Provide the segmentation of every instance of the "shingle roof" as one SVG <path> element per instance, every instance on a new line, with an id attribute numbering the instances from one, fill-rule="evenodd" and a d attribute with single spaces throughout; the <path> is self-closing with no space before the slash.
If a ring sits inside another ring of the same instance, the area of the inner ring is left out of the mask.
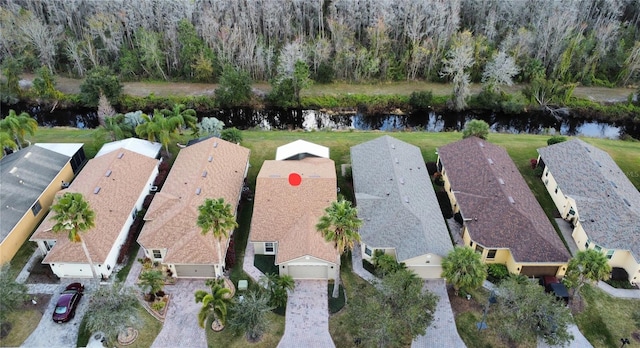
<path id="1" fill-rule="evenodd" d="M 591 241 L 604 248 L 611 249 L 631 250 L 637 260 L 640 260 L 640 193 L 613 160 L 607 153 L 579 139 L 575 139 L 538 149 L 541 158 L 555 179 L 563 193 L 567 196 L 575 199 L 580 222 Z"/>
<path id="2" fill-rule="evenodd" d="M 326 158 L 307 157 L 301 160 L 278 161 L 274 160 L 268 160 L 264 162 L 257 178 L 250 238 L 252 242 L 265 242 L 274 241 L 278 242 L 278 247 L 276 263 L 286 262 L 306 255 L 313 256 L 329 262 L 336 263 L 338 254 L 333 244 L 324 241 L 321 235 L 315 227 L 319 219 L 324 213 L 324 209 L 337 199 L 337 184 L 334 161 Z M 289 177 L 290 173 L 298 173 L 302 179 L 298 186 L 289 185 Z"/>
<path id="3" fill-rule="evenodd" d="M 470 137 L 463 140 L 443 146 L 438 151 L 443 168 L 450 181 L 455 196 L 472 239 L 487 248 L 509 248 L 514 259 L 519 262 L 565 262 L 571 257 L 555 230 L 505 149 L 475 137 Z"/>
<path id="4" fill-rule="evenodd" d="M 81 234 L 89 251 L 93 262 L 97 264 L 104 263 L 126 221 L 131 215 L 135 205 L 142 193 L 148 190 L 147 182 L 154 173 L 159 161 L 126 149 L 120 149 L 89 161 L 71 184 L 69 188 L 58 192 L 58 196 L 68 192 L 81 193 L 95 213 L 95 228 Z M 51 211 L 33 235 L 30 240 L 56 240 L 56 244 L 44 259 L 42 263 L 85 263 L 87 260 L 80 244 L 70 242 L 65 234 L 55 234 L 50 230 L 54 223 L 49 219 L 54 215 Z M 99 186 L 98 194 L 94 193 Z"/>
<path id="5" fill-rule="evenodd" d="M 69 161 L 70 157 L 39 146 L 30 146 L 0 159 L 0 240 L 4 240 L 23 217 L 30 209 L 44 191 L 52 182 Z"/>
<path id="6" fill-rule="evenodd" d="M 418 147 L 388 136 L 385 136 L 351 147 L 351 158 L 353 179 L 359 217 L 363 220 L 363 226 L 359 229 L 363 242 L 371 246 L 382 248 L 395 248 L 398 260 L 403 261 L 429 253 L 433 253 L 444 256 L 451 250 L 453 246 L 421 153 Z"/>
<path id="7" fill-rule="evenodd" d="M 203 236 L 197 224 L 198 208 L 208 198 L 214 199 L 223 198 L 225 202 L 230 204 L 235 214 L 244 181 L 244 177 L 250 153 L 250 149 L 216 138 L 210 138 L 181 149 L 161 190 L 155 196 L 145 216 L 145 224 L 137 241 L 146 249 L 168 249 L 164 261 L 168 263 L 183 264 L 219 264 L 216 241 L 210 234 Z M 227 240 L 223 238 L 220 245 L 227 246 Z"/>

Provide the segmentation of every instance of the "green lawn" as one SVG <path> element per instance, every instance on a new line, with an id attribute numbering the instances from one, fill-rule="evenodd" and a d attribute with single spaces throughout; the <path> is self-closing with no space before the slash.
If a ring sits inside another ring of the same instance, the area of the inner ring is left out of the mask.
<path id="1" fill-rule="evenodd" d="M 0 339 L 0 347 L 17 347 L 21 345 L 36 328 L 42 317 L 42 313 L 36 309 L 31 309 L 31 310 L 9 313 L 7 321 L 13 326 L 7 337 Z"/>
<path id="2" fill-rule="evenodd" d="M 258 343 L 249 343 L 243 334 L 239 335 L 235 335 L 230 329 L 226 328 L 220 332 L 215 332 L 210 329 L 211 322 L 207 322 L 207 329 L 206 333 L 207 337 L 208 347 L 213 348 L 225 347 L 226 348 L 240 348 L 244 347 L 267 348 L 271 348 L 277 346 L 284 333 L 285 327 L 285 317 L 283 316 L 272 313 L 268 313 L 268 319 L 269 325 L 262 338 Z"/>

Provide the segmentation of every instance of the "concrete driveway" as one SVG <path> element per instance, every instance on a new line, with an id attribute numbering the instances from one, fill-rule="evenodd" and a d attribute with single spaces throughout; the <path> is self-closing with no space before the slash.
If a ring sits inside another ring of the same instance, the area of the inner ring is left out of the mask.
<path id="1" fill-rule="evenodd" d="M 166 285 L 163 290 L 170 295 L 170 299 L 168 311 L 161 331 L 153 342 L 152 347 L 161 348 L 165 348 L 183 347 L 194 348 L 207 347 L 205 330 L 198 325 L 197 315 L 202 305 L 195 302 L 194 294 L 196 290 L 207 290 L 205 284 L 205 280 L 183 279 L 178 279 L 175 285 Z"/>
<path id="2" fill-rule="evenodd" d="M 319 348 L 328 347 L 335 348 L 334 344 L 328 330 L 328 305 L 327 280 L 295 280 L 295 290 L 289 294 L 287 303 L 285 331 L 283 337 L 277 347 L 280 348 L 293 348 L 310 347 Z"/>
<path id="3" fill-rule="evenodd" d="M 85 290 L 83 298 L 80 301 L 76 311 L 75 317 L 68 322 L 60 324 L 53 322 L 52 317 L 53 311 L 59 297 L 59 293 L 63 291 L 66 286 L 75 280 L 64 280 L 51 291 L 51 284 L 45 284 L 39 285 L 33 284 L 29 284 L 29 293 L 51 293 L 53 294 L 40 322 L 37 327 L 23 343 L 22 347 L 34 348 L 39 347 L 44 347 L 48 348 L 55 347 L 76 347 L 80 324 L 87 309 L 90 296 L 94 285 L 88 283 L 87 279 L 74 281 L 79 281 L 85 285 Z"/>
<path id="4" fill-rule="evenodd" d="M 417 337 L 412 343 L 411 348 L 434 347 L 466 347 L 458 333 L 446 286 L 444 279 L 434 279 L 432 280 L 425 280 L 423 290 L 428 290 L 438 296 L 438 300 L 432 324 L 427 329 L 425 335 Z"/>

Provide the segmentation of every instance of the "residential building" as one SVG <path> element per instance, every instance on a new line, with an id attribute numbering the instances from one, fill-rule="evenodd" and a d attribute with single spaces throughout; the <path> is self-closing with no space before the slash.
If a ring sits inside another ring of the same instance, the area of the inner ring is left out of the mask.
<path id="1" fill-rule="evenodd" d="M 86 161 L 82 143 L 59 144 L 55 143 L 37 143 L 6 156 L 0 160 L 0 264 L 9 262 L 49 211 L 56 192 L 73 180 Z"/>
<path id="2" fill-rule="evenodd" d="M 417 146 L 412 145 L 389 136 L 384 136 L 358 145 L 351 147 L 351 159 L 353 182 L 358 212 L 358 216 L 364 221 L 359 231 L 361 236 L 361 250 L 363 259 L 370 260 L 377 249 L 393 256 L 422 278 L 440 278 L 442 273 L 441 260 L 454 248 L 420 150 Z"/>
<path id="3" fill-rule="evenodd" d="M 249 240 L 253 244 L 255 255 L 273 255 L 280 275 L 289 275 L 296 279 L 335 279 L 338 274 L 340 265 L 339 254 L 333 244 L 325 241 L 320 232 L 316 230 L 316 225 L 328 206 L 337 199 L 337 183 L 334 160 L 329 159 L 329 149 L 303 140 L 297 141 L 277 148 L 276 160 L 265 160 L 257 177 L 254 204 L 254 209 Z"/>
<path id="4" fill-rule="evenodd" d="M 463 223 L 462 236 L 465 245 L 472 247 L 481 254 L 483 262 L 505 264 L 510 272 L 534 277 L 545 276 L 564 276 L 570 255 L 558 234 L 505 149 L 475 137 L 471 137 L 446 145 L 438 149 L 438 169 L 442 175 L 445 189 L 449 196 L 454 213 L 459 213 L 459 220 Z"/>
<path id="5" fill-rule="evenodd" d="M 611 266 L 621 268 L 627 272 L 629 281 L 634 284 L 640 283 L 640 193 L 614 161 L 606 152 L 579 139 L 567 141 L 538 149 L 539 157 L 539 165 L 543 168 L 542 179 L 562 218 L 570 222 L 573 227 L 572 236 L 579 250 L 594 249 L 605 253 Z"/>
<path id="6" fill-rule="evenodd" d="M 199 214 L 198 207 L 202 205 L 206 199 L 222 199 L 232 207 L 233 213 L 237 214 L 237 209 L 248 170 L 250 150 L 241 146 L 214 137 L 195 142 L 181 149 L 160 191 L 156 193 L 145 215 L 145 224 L 137 242 L 143 247 L 146 256 L 153 261 L 162 263 L 173 277 L 184 278 L 212 278 L 222 276 L 226 266 L 225 257 L 233 231 L 228 231 L 230 237 L 221 239 L 221 251 L 222 259 L 218 259 L 217 241 L 211 233 L 203 236 L 202 229 L 196 225 Z"/>
<path id="7" fill-rule="evenodd" d="M 132 151 L 121 149 L 90 159 L 69 187 L 58 192 L 59 196 L 67 192 L 81 193 L 95 214 L 95 228 L 79 233 L 88 250 L 96 274 L 102 278 L 108 278 L 114 270 L 121 247 L 125 241 L 131 226 L 147 195 L 157 175 L 160 161 Z M 50 212 L 30 239 L 38 243 L 40 250 L 46 254 L 42 262 L 49 265 L 54 273 L 61 278 L 77 278 L 94 276 L 81 243 L 69 241 L 67 233 L 55 233 L 51 230 L 55 222 L 51 220 L 54 212 Z"/>

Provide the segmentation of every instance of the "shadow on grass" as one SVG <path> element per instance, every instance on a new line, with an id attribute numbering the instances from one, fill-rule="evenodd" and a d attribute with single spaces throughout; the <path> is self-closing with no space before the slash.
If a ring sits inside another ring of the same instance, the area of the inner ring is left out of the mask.
<path id="1" fill-rule="evenodd" d="M 345 300 L 345 296 L 344 289 L 342 285 L 339 286 L 339 294 L 337 298 L 332 298 L 334 284 L 330 283 L 328 286 L 328 305 L 329 313 L 332 314 L 338 313 L 345 305 L 346 301 Z"/>
<path id="2" fill-rule="evenodd" d="M 279 274 L 277 265 L 275 265 L 275 255 L 263 255 L 255 254 L 254 257 L 254 263 L 255 267 L 259 269 L 262 273 L 267 274 L 271 273 L 275 274 Z"/>

